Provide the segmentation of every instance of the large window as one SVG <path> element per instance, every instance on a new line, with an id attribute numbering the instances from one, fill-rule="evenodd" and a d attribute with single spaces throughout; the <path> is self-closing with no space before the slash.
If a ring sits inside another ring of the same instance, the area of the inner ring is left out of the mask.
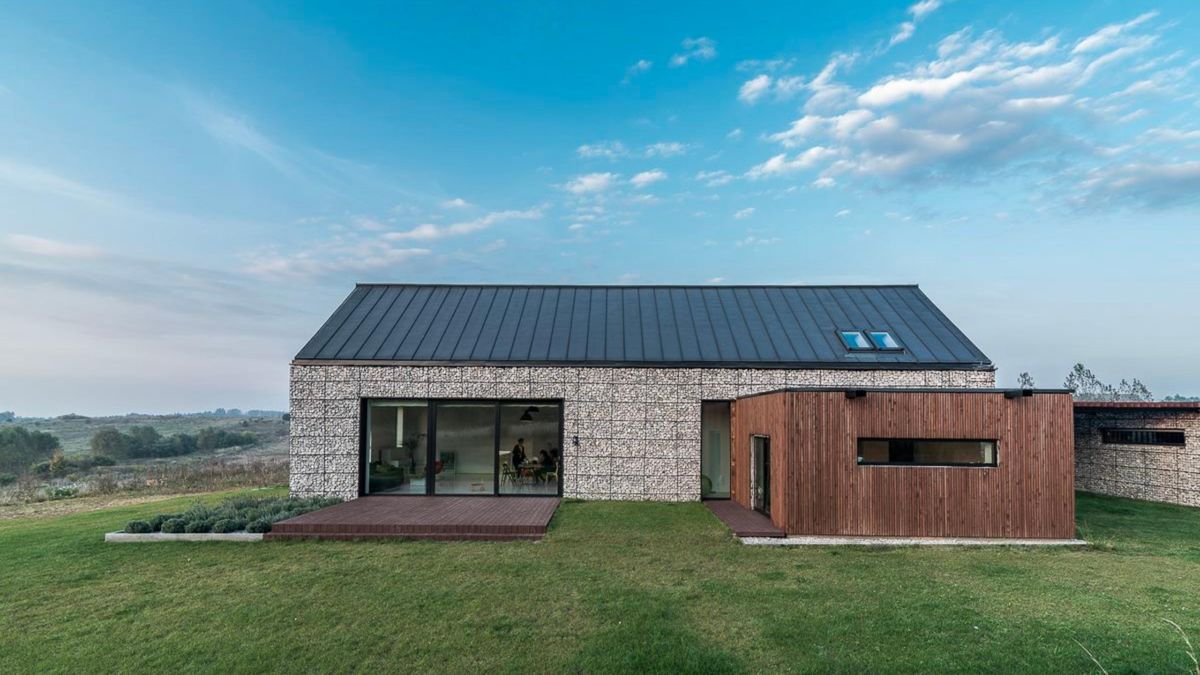
<path id="1" fill-rule="evenodd" d="M 1171 446 L 1185 446 L 1185 435 L 1183 430 L 1145 429 L 1134 429 L 1122 428 L 1120 429 L 1102 429 L 1102 442 L 1108 444 L 1148 445 Z"/>
<path id="2" fill-rule="evenodd" d="M 863 465 L 944 466 L 997 466 L 997 442 L 993 440 L 943 440 L 921 439 L 879 439 L 859 438 L 858 443 L 858 464 Z"/>
<path id="3" fill-rule="evenodd" d="M 562 406 L 557 401 L 398 401 L 376 400 L 368 402 L 362 485 L 364 494 L 505 494 L 556 495 L 560 494 Z"/>
<path id="4" fill-rule="evenodd" d="M 701 432 L 701 497 L 721 499 L 730 497 L 730 435 L 731 409 L 729 401 L 704 401 L 702 405 Z"/>

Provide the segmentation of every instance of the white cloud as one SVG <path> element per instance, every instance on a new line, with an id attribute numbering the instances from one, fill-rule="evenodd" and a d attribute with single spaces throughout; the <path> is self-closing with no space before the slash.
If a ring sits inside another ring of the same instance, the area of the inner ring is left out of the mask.
<path id="1" fill-rule="evenodd" d="M 623 84 L 628 84 L 638 75 L 648 71 L 652 68 L 653 64 L 651 61 L 644 59 L 640 59 L 628 68 L 622 81 Z"/>
<path id="2" fill-rule="evenodd" d="M 620 141 L 602 141 L 596 143 L 580 145 L 576 150 L 576 154 L 581 158 L 588 159 L 602 158 L 607 159 L 615 159 L 626 156 L 629 154 L 625 145 Z"/>
<path id="3" fill-rule="evenodd" d="M 647 146 L 644 151 L 644 155 L 648 158 L 659 157 L 671 157 L 685 154 L 689 147 L 684 143 L 672 141 L 654 143 Z"/>
<path id="4" fill-rule="evenodd" d="M 680 45 L 684 51 L 671 56 L 670 63 L 671 67 L 679 67 L 685 65 L 690 61 L 707 61 L 716 57 L 716 42 L 709 37 L 685 38 Z"/>
<path id="5" fill-rule="evenodd" d="M 713 277 L 709 279 L 707 283 L 712 284 L 719 284 L 723 283 L 727 278 L 719 276 L 717 277 Z"/>
<path id="6" fill-rule="evenodd" d="M 36 236 L 20 234 L 13 234 L 5 237 L 9 248 L 18 252 L 42 257 L 76 259 L 92 259 L 101 257 L 104 253 L 101 249 L 88 245 L 60 241 Z"/>
<path id="7" fill-rule="evenodd" d="M 755 211 L 755 207 L 746 207 L 735 212 L 733 216 L 736 219 L 740 220 L 745 219 L 753 215 Z"/>
<path id="8" fill-rule="evenodd" d="M 453 198 L 442 202 L 442 207 L 448 209 L 454 209 L 467 208 L 473 205 L 461 198 Z"/>
<path id="9" fill-rule="evenodd" d="M 636 174 L 630 179 L 630 183 L 635 187 L 640 189 L 657 182 L 664 180 L 668 177 L 667 173 L 659 169 L 644 171 Z"/>
<path id="10" fill-rule="evenodd" d="M 743 134 L 743 130 L 740 128 L 736 128 L 726 134 L 726 138 L 730 140 L 738 140 L 742 138 Z"/>
<path id="11" fill-rule="evenodd" d="M 944 77 L 922 78 L 896 78 L 876 85 L 858 97 L 859 104 L 868 107 L 884 107 L 893 105 L 911 97 L 920 97 L 928 99 L 940 99 L 957 89 L 973 82 L 994 74 L 999 66 L 992 64 L 978 66 L 968 71 L 960 71 Z"/>
<path id="12" fill-rule="evenodd" d="M 563 189 L 577 195 L 602 192 L 606 191 L 615 185 L 619 175 L 609 172 L 598 172 L 577 176 L 564 185 Z"/>
<path id="13" fill-rule="evenodd" d="M 695 180 L 704 182 L 707 187 L 717 187 L 729 184 L 737 178 L 724 170 L 716 170 L 714 171 L 704 171 L 698 172 L 695 176 Z"/>
<path id="14" fill-rule="evenodd" d="M 785 153 L 777 154 L 764 162 L 751 168 L 746 174 L 749 179 L 758 179 L 788 174 L 813 168 L 822 161 L 836 155 L 836 151 L 820 146 L 814 146 L 800 153 L 790 160 Z"/>
<path id="15" fill-rule="evenodd" d="M 452 236 L 459 236 L 478 232 L 500 223 L 516 220 L 535 220 L 542 217 L 542 211 L 539 207 L 525 210 L 507 210 L 488 213 L 478 218 L 447 225 L 422 224 L 408 230 L 390 232 L 382 236 L 388 240 L 434 240 Z"/>
<path id="16" fill-rule="evenodd" d="M 56 173 L 39 167 L 0 158 L 0 186 L 8 186 L 25 191 L 76 201 L 94 206 L 109 207 L 116 207 L 124 201 L 120 196 L 62 176 Z"/>
<path id="17" fill-rule="evenodd" d="M 1142 14 L 1130 21 L 1118 24 L 1111 24 L 1080 40 L 1072 50 L 1072 54 L 1083 54 L 1100 50 L 1113 44 L 1117 38 L 1130 29 L 1138 26 L 1156 17 L 1158 13 L 1154 11 Z"/>
<path id="18" fill-rule="evenodd" d="M 734 243 L 737 247 L 766 246 L 777 244 L 781 239 L 774 237 L 768 238 L 764 238 L 753 235 L 750 235 Z"/>
<path id="19" fill-rule="evenodd" d="M 851 209 L 840 209 L 835 215 L 835 217 L 840 218 L 846 217 L 851 214 Z"/>
<path id="20" fill-rule="evenodd" d="M 1075 199 L 1077 205 L 1088 210 L 1103 209 L 1123 205 L 1131 205 L 1149 208 L 1165 208 L 1194 203 L 1200 200 L 1200 161 L 1167 162 L 1160 161 L 1141 161 L 1107 167 L 1093 171 L 1081 182 L 1082 194 Z"/>
<path id="21" fill-rule="evenodd" d="M 567 230 L 574 232 L 578 232 L 587 228 L 586 224 L 577 222 L 572 224 L 568 226 Z"/>
<path id="22" fill-rule="evenodd" d="M 761 74 L 743 83 L 738 92 L 738 99 L 748 104 L 753 104 L 767 94 L 770 89 L 772 83 L 772 79 L 769 75 Z"/>
<path id="23" fill-rule="evenodd" d="M 942 0 L 921 0 L 908 7 L 907 11 L 912 20 L 901 23 L 891 37 L 888 44 L 889 48 L 910 39 L 915 32 L 917 24 L 942 6 Z"/>

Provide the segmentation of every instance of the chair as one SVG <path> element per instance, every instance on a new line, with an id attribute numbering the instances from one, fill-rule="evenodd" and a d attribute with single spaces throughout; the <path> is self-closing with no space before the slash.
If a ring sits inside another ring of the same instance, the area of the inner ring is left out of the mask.
<path id="1" fill-rule="evenodd" d="M 506 482 L 516 485 L 518 482 L 518 477 L 516 472 L 508 461 L 501 464 L 501 482 L 502 484 Z"/>

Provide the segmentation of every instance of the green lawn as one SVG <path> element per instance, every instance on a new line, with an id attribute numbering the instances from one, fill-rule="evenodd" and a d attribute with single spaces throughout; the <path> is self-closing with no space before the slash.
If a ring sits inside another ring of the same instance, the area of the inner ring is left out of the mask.
<path id="1" fill-rule="evenodd" d="M 1079 495 L 1080 531 L 1097 545 L 1084 549 L 953 548 L 885 549 L 744 547 L 699 504 L 564 503 L 542 543 L 370 542 L 307 542 L 105 545 L 100 536 L 131 518 L 179 508 L 195 498 L 58 517 L 0 521 L 0 672 L 195 671 L 377 671 L 381 670 L 630 672 L 877 671 L 1098 672 L 1077 641 L 1093 652 L 1109 672 L 1183 672 L 1190 664 L 1180 636 L 1163 619 L 1175 620 L 1200 647 L 1200 510 Z"/>

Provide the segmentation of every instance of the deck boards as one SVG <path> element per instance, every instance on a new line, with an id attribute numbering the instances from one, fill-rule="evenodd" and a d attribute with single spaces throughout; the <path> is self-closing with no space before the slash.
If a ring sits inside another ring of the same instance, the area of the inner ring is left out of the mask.
<path id="1" fill-rule="evenodd" d="M 549 523 L 560 502 L 559 498 L 541 497 L 419 496 L 376 496 L 357 499 L 275 523 L 267 539 L 314 538 L 333 539 L 387 538 L 464 539 L 492 539 L 497 540 L 540 539 L 546 532 Z"/>
<path id="2" fill-rule="evenodd" d="M 785 537 L 785 532 L 773 524 L 769 518 L 762 514 L 746 508 L 731 500 L 709 500 L 704 503 L 713 514 L 729 527 L 737 537 Z"/>

